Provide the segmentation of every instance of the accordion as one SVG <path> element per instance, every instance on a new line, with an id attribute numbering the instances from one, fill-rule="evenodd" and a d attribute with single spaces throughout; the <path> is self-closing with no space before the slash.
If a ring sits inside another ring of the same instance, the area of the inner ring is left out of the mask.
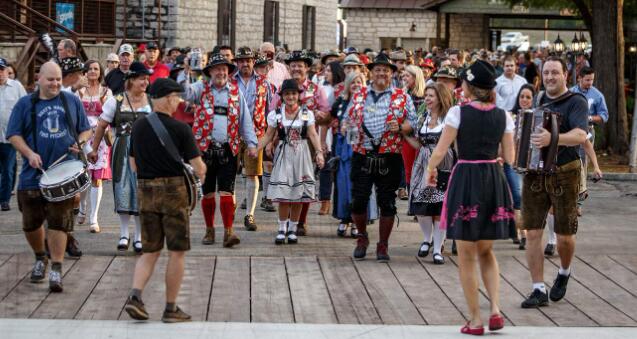
<path id="1" fill-rule="evenodd" d="M 521 173 L 530 173 L 549 174 L 555 172 L 557 159 L 560 118 L 559 113 L 543 109 L 536 109 L 532 110 L 520 110 L 516 120 L 515 137 L 515 147 L 516 153 L 514 165 L 515 170 Z M 548 130 L 551 135 L 550 142 L 548 146 L 540 148 L 535 147 L 531 143 L 531 135 L 541 128 Z"/>

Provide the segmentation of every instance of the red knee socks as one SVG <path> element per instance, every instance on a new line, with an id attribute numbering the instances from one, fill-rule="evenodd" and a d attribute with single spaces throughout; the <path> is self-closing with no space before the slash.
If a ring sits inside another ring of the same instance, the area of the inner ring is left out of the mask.
<path id="1" fill-rule="evenodd" d="M 228 229 L 232 227 L 234 219 L 235 210 L 234 197 L 232 196 L 220 196 L 220 210 L 224 226 L 224 228 Z"/>
<path id="2" fill-rule="evenodd" d="M 299 223 L 301 223 L 305 224 L 310 204 L 311 203 L 302 203 L 302 207 L 301 212 L 299 219 Z"/>
<path id="3" fill-rule="evenodd" d="M 214 228 L 214 224 L 215 208 L 216 208 L 215 201 L 215 196 L 208 198 L 204 197 L 201 202 L 201 206 L 203 213 L 206 226 L 206 228 Z"/>

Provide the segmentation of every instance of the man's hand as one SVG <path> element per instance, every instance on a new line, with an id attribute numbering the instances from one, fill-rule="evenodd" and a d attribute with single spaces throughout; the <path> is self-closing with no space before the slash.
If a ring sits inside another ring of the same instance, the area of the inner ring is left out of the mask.
<path id="1" fill-rule="evenodd" d="M 72 153 L 77 155 L 81 151 L 79 147 L 75 144 L 71 145 L 68 149 Z"/>
<path id="2" fill-rule="evenodd" d="M 551 135 L 549 131 L 543 128 L 540 128 L 540 132 L 532 133 L 531 136 L 531 142 L 534 146 L 538 148 L 542 148 L 548 146 L 550 143 L 551 139 Z"/>
<path id="3" fill-rule="evenodd" d="M 393 133 L 397 133 L 400 129 L 398 121 L 395 118 L 388 123 L 388 127 L 389 131 Z"/>
<path id="4" fill-rule="evenodd" d="M 98 158 L 97 152 L 98 151 L 94 150 L 87 154 L 87 160 L 92 163 L 95 164 L 97 162 Z"/>
<path id="5" fill-rule="evenodd" d="M 257 158 L 258 155 L 257 150 L 255 147 L 248 147 L 248 155 L 252 158 Z"/>
<path id="6" fill-rule="evenodd" d="M 28 158 L 29 164 L 32 168 L 35 168 L 42 169 L 42 165 L 43 165 L 41 158 L 37 153 L 33 152 Z"/>

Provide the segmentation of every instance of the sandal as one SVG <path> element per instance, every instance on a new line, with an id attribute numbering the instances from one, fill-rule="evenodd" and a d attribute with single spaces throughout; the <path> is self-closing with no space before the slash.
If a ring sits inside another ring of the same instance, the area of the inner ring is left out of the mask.
<path id="1" fill-rule="evenodd" d="M 440 254 L 442 253 L 434 253 L 433 256 L 433 263 L 436 265 L 441 265 L 445 263 L 444 257 Z"/>
<path id="2" fill-rule="evenodd" d="M 135 252 L 135 253 L 140 254 L 142 253 L 142 242 L 140 241 L 134 241 L 133 244 L 133 248 Z"/>
<path id="3" fill-rule="evenodd" d="M 483 326 L 472 328 L 470 326 L 470 321 L 468 321 L 461 329 L 461 333 L 463 334 L 476 335 L 484 335 L 484 328 Z"/>
<path id="4" fill-rule="evenodd" d="M 503 328 L 505 323 L 504 318 L 499 314 L 492 314 L 489 320 L 489 331 L 495 331 L 499 330 Z"/>
<path id="5" fill-rule="evenodd" d="M 128 250 L 129 244 L 129 238 L 127 237 L 121 237 L 117 246 L 117 249 L 120 251 L 124 251 Z"/>

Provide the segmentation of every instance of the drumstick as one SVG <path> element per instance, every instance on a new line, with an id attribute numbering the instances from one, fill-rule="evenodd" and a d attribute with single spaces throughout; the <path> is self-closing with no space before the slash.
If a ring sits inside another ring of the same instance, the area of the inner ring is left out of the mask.
<path id="1" fill-rule="evenodd" d="M 66 158 L 67 154 L 65 154 L 63 155 L 51 164 L 49 167 L 50 168 L 54 166 L 60 162 L 64 159 Z"/>

